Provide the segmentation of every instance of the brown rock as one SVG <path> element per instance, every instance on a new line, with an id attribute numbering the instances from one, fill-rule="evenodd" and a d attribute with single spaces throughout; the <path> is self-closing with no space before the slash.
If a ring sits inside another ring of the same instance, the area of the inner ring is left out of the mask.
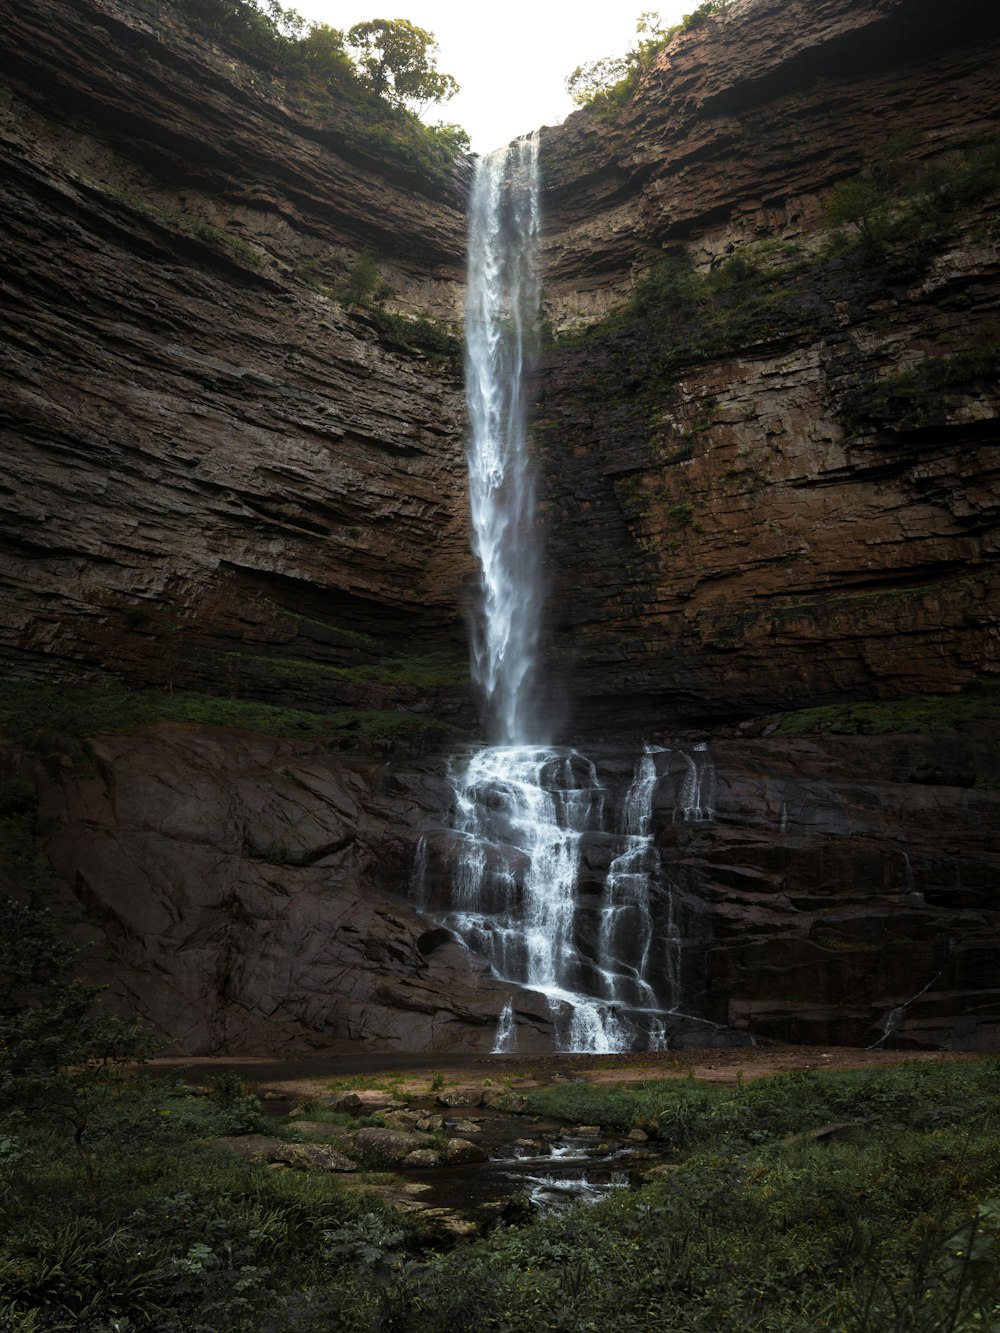
<path id="1" fill-rule="evenodd" d="M 333 1172 L 353 1172 L 357 1170 L 357 1164 L 342 1153 L 326 1145 L 308 1144 L 288 1144 L 271 1152 L 269 1160 L 273 1162 L 280 1162 L 297 1169 L 310 1170 L 323 1170 Z"/>
<path id="2" fill-rule="evenodd" d="M 290 1130 L 315 1136 L 332 1138 L 342 1136 L 345 1132 L 343 1128 L 326 1122 L 299 1119 L 288 1122 L 287 1127 Z"/>
<path id="3" fill-rule="evenodd" d="M 401 1165 L 411 1152 L 429 1147 L 427 1136 L 391 1129 L 367 1128 L 357 1131 L 354 1138 L 354 1148 L 358 1159 L 361 1164 L 370 1168 L 383 1169 Z"/>
<path id="4" fill-rule="evenodd" d="M 436 1098 L 437 1104 L 449 1107 L 476 1107 L 483 1103 L 484 1092 L 482 1088 L 468 1086 L 445 1089 L 437 1094 Z"/>
<path id="5" fill-rule="evenodd" d="M 502 1089 L 488 1089 L 483 1094 L 482 1105 L 490 1109 L 499 1110 L 512 1114 L 521 1114 L 528 1110 L 528 1099 L 526 1095 L 519 1093 L 509 1092 Z"/>
<path id="6" fill-rule="evenodd" d="M 435 1150 L 427 1148 L 421 1148 L 408 1153 L 402 1160 L 402 1166 L 409 1168 L 432 1168 L 441 1165 L 441 1154 Z"/>
<path id="7" fill-rule="evenodd" d="M 449 1138 L 446 1143 L 445 1154 L 446 1162 L 450 1165 L 460 1165 L 484 1162 L 488 1160 L 488 1155 L 485 1150 L 463 1138 Z"/>

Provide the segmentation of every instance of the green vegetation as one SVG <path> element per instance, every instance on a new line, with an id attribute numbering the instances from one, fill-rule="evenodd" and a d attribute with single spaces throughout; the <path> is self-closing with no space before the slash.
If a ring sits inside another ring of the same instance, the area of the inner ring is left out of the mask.
<path id="1" fill-rule="evenodd" d="M 437 47 L 432 34 L 403 19 L 390 20 L 376 19 L 354 25 L 347 34 L 347 45 L 355 54 L 355 66 L 361 79 L 375 96 L 384 98 L 396 107 L 412 106 L 419 110 L 430 103 L 448 101 L 459 89 L 453 76 L 442 74 L 436 69 Z"/>
<path id="2" fill-rule="evenodd" d="M 117 199 L 142 216 L 172 231 L 177 231 L 201 242 L 241 267 L 247 267 L 262 273 L 268 265 L 265 256 L 244 240 L 190 212 L 155 204 L 134 190 L 115 190 L 103 184 L 93 183 L 93 187 L 110 198 Z"/>
<path id="3" fill-rule="evenodd" d="M 6 681 L 0 684 L 0 727 L 7 737 L 45 754 L 51 746 L 53 736 L 83 737 L 105 731 L 127 732 L 157 722 L 179 722 L 240 728 L 274 736 L 298 738 L 313 736 L 339 740 L 343 745 L 364 748 L 381 739 L 411 739 L 427 728 L 439 729 L 443 725 L 436 719 L 399 710 L 353 709 L 319 712 L 279 707 L 250 700 L 229 699 L 192 692 L 137 691 L 111 685 L 62 689 L 35 682 Z"/>
<path id="4" fill-rule="evenodd" d="M 908 370 L 882 378 L 845 396 L 842 403 L 842 414 L 847 424 L 855 428 L 864 423 L 873 422 L 892 432 L 908 431 L 940 423 L 964 398 L 978 394 L 995 393 L 1000 382 L 1000 342 L 988 342 L 949 356 L 926 357 Z"/>
<path id="5" fill-rule="evenodd" d="M 428 357 L 440 369 L 459 375 L 462 367 L 463 345 L 459 331 L 453 325 L 424 316 L 413 317 L 384 310 L 384 301 L 393 294 L 393 289 L 382 277 L 374 256 L 369 252 L 363 252 L 357 259 L 338 288 L 329 290 L 312 281 L 319 290 L 342 301 L 346 307 L 364 311 L 385 345 L 403 352 L 417 352 Z"/>
<path id="6" fill-rule="evenodd" d="M 870 158 L 861 174 L 838 184 L 825 205 L 828 223 L 839 230 L 839 245 L 858 245 L 869 263 L 881 269 L 887 282 L 905 283 L 923 276 L 933 256 L 941 252 L 954 237 L 962 216 L 1000 189 L 1000 135 L 983 135 L 926 165 L 911 158 L 920 138 L 911 130 L 892 136 Z"/>
<path id="7" fill-rule="evenodd" d="M 813 734 L 878 734 L 949 731 L 972 726 L 979 722 L 1000 720 L 1000 689 L 984 683 L 967 687 L 960 692 L 948 695 L 915 695 L 892 701 L 820 706 L 783 715 L 778 721 L 776 735 L 795 736 Z"/>
<path id="8" fill-rule="evenodd" d="M 96 1192 L 89 1201 L 68 1143 L 31 1120 L 7 1124 L 3 1144 L 5 1175 L 0 1197 L 0 1322 L 15 1332 L 233 1333 L 397 1330 L 413 1333 L 534 1330 L 714 1333 L 720 1327 L 767 1333 L 985 1333 L 1000 1320 L 1000 1143 L 995 1120 L 1000 1074 L 995 1056 L 968 1062 L 830 1074 L 813 1071 L 767 1078 L 723 1090 L 676 1078 L 609 1090 L 578 1083 L 533 1094 L 532 1110 L 622 1131 L 641 1125 L 666 1155 L 640 1190 L 453 1246 L 415 1220 L 318 1173 L 268 1169 L 230 1154 L 206 1140 L 264 1124 L 256 1100 L 233 1081 L 197 1099 L 177 1085 L 137 1080 L 104 1097 L 92 1116 Z"/>
<path id="9" fill-rule="evenodd" d="M 94 1004 L 100 989 L 72 976 L 77 951 L 61 939 L 54 920 L 47 910 L 8 898 L 0 901 L 0 1117 L 13 1124 L 26 1118 L 69 1130 L 83 1172 L 88 1201 L 94 1203 L 96 1187 L 90 1133 L 93 1110 L 108 1088 L 121 1080 L 123 1067 L 153 1048 L 140 1023 L 98 1011 Z"/>
<path id="10" fill-rule="evenodd" d="M 264 657 L 233 653 L 227 654 L 225 660 L 234 665 L 248 663 L 272 676 L 296 677 L 322 675 L 334 676 L 339 679 L 393 686 L 410 686 L 426 688 L 460 686 L 467 684 L 468 676 L 467 665 L 441 656 L 406 656 L 385 660 L 377 664 L 367 664 L 351 667 L 342 667 L 300 658 L 286 658 Z"/>
<path id="11" fill-rule="evenodd" d="M 635 476 L 615 484 L 628 518 L 642 517 L 653 492 L 631 495 L 628 488 L 643 487 L 642 477 L 696 455 L 715 418 L 712 399 L 691 405 L 677 391 L 689 368 L 757 349 L 795 348 L 835 333 L 845 318 L 868 319 L 875 304 L 898 298 L 900 286 L 925 273 L 934 257 L 1000 187 L 1000 135 L 967 142 L 929 165 L 912 162 L 914 135 L 896 135 L 874 154 L 860 177 L 835 189 L 827 213 L 833 229 L 826 246 L 809 254 L 783 241 L 746 245 L 706 272 L 696 272 L 686 249 L 680 245 L 661 255 L 634 287 L 634 295 L 598 324 L 551 338 L 550 351 L 573 348 L 572 398 L 549 395 L 534 432 L 540 440 L 580 442 L 580 430 L 563 429 L 563 415 L 593 422 L 586 444 L 614 456 L 644 440 L 647 457 L 635 459 Z M 846 431 L 912 431 L 944 421 L 967 397 L 992 391 L 1000 377 L 1000 344 L 993 324 L 976 347 L 954 346 L 892 376 L 857 375 L 840 402 Z M 723 479 L 743 478 L 751 491 L 765 473 L 745 451 L 742 466 L 728 470 Z"/>
<path id="12" fill-rule="evenodd" d="M 600 58 L 577 67 L 566 79 L 566 87 L 576 106 L 594 109 L 599 113 L 610 113 L 630 99 L 637 89 L 642 75 L 652 67 L 657 55 L 677 34 L 703 25 L 712 17 L 727 10 L 734 0 L 704 0 L 692 13 L 684 16 L 681 23 L 664 28 L 659 13 L 647 10 L 639 16 L 636 26 L 637 42 L 624 56 Z"/>
<path id="13" fill-rule="evenodd" d="M 453 77 L 436 70 L 437 47 L 432 34 L 402 19 L 379 19 L 355 25 L 346 34 L 324 23 L 308 24 L 296 11 L 283 8 L 277 0 L 158 0 L 163 10 L 180 9 L 191 23 L 210 36 L 231 45 L 242 57 L 264 68 L 322 116 L 324 105 L 332 109 L 345 97 L 360 111 L 360 134 L 371 147 L 387 153 L 433 179 L 445 174 L 458 154 L 468 150 L 469 138 L 461 128 L 452 124 L 424 125 L 418 115 L 430 103 L 447 101 L 459 88 Z"/>

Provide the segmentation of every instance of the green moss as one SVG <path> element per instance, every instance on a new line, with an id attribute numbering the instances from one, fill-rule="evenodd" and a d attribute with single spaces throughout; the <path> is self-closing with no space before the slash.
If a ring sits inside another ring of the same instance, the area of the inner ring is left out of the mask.
<path id="1" fill-rule="evenodd" d="M 993 341 L 947 356 L 927 357 L 908 370 L 877 380 L 844 396 L 841 413 L 849 426 L 855 428 L 866 422 L 877 422 L 893 432 L 912 430 L 940 422 L 966 397 L 995 392 L 1000 384 L 1000 342 Z"/>
<path id="2" fill-rule="evenodd" d="M 269 265 L 266 257 L 246 241 L 192 213 L 154 203 L 134 190 L 116 190 L 104 184 L 91 182 L 100 192 L 125 204 L 134 211 L 168 229 L 198 240 L 230 261 L 258 272 L 265 272 Z"/>
<path id="3" fill-rule="evenodd" d="M 983 721 L 1000 721 L 1000 686 L 982 683 L 970 686 L 953 695 L 915 695 L 891 701 L 822 706 L 786 714 L 779 718 L 775 735 L 798 736 L 812 734 L 872 734 L 937 732 L 961 729 Z"/>
<path id="4" fill-rule="evenodd" d="M 386 659 L 378 663 L 347 667 L 318 662 L 304 658 L 282 658 L 229 652 L 223 660 L 234 667 L 243 664 L 252 665 L 254 669 L 275 677 L 293 678 L 325 675 L 343 680 L 366 682 L 388 686 L 407 686 L 428 688 L 445 687 L 462 687 L 468 684 L 467 666 L 440 656 L 408 656 Z"/>
<path id="5" fill-rule="evenodd" d="M 0 726 L 8 738 L 45 753 L 49 746 L 48 737 L 54 734 L 80 738 L 102 732 L 130 732 L 153 723 L 165 721 L 230 727 L 288 738 L 321 737 L 338 740 L 344 745 L 365 745 L 383 737 L 403 738 L 443 725 L 435 719 L 401 710 L 343 709 L 324 713 L 278 707 L 256 701 L 231 699 L 192 692 L 133 691 L 117 685 L 63 688 L 34 682 L 7 681 L 0 684 Z"/>

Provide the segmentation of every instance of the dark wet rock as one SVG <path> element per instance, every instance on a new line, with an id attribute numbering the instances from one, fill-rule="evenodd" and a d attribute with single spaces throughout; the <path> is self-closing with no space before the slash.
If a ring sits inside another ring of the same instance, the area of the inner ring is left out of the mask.
<path id="1" fill-rule="evenodd" d="M 379 1089 L 362 1089 L 332 1095 L 320 1100 L 332 1110 L 344 1111 L 354 1114 L 365 1115 L 386 1111 L 392 1113 L 402 1105 L 393 1095 Z"/>
<path id="2" fill-rule="evenodd" d="M 445 1157 L 448 1165 L 461 1165 L 486 1162 L 489 1156 L 483 1148 L 460 1137 L 447 1139 L 445 1151 Z"/>
<path id="3" fill-rule="evenodd" d="M 356 1132 L 353 1142 L 358 1161 L 365 1166 L 376 1169 L 384 1169 L 400 1166 L 410 1153 L 430 1146 L 428 1136 L 390 1129 L 366 1128 Z"/>
<path id="4" fill-rule="evenodd" d="M 472 1087 L 458 1087 L 450 1089 L 445 1089 L 437 1094 L 436 1100 L 439 1105 L 453 1108 L 470 1107 L 476 1107 L 483 1104 L 484 1092 L 482 1088 Z"/>

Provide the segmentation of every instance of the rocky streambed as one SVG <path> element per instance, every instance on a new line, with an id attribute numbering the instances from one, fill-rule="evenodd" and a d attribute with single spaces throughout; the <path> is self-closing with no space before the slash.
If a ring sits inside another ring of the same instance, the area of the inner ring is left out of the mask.
<path id="1" fill-rule="evenodd" d="M 640 1128 L 623 1135 L 605 1132 L 600 1125 L 571 1125 L 530 1112 L 527 1094 L 500 1087 L 464 1085 L 418 1094 L 370 1089 L 334 1092 L 311 1097 L 288 1108 L 278 1121 L 278 1133 L 229 1136 L 218 1141 L 241 1155 L 268 1162 L 273 1168 L 333 1172 L 347 1185 L 375 1193 L 398 1208 L 420 1212 L 454 1235 L 472 1235 L 581 1202 L 595 1201 L 612 1191 L 638 1185 L 663 1154 Z M 283 1109 L 288 1089 L 263 1089 L 271 1111 Z"/>

